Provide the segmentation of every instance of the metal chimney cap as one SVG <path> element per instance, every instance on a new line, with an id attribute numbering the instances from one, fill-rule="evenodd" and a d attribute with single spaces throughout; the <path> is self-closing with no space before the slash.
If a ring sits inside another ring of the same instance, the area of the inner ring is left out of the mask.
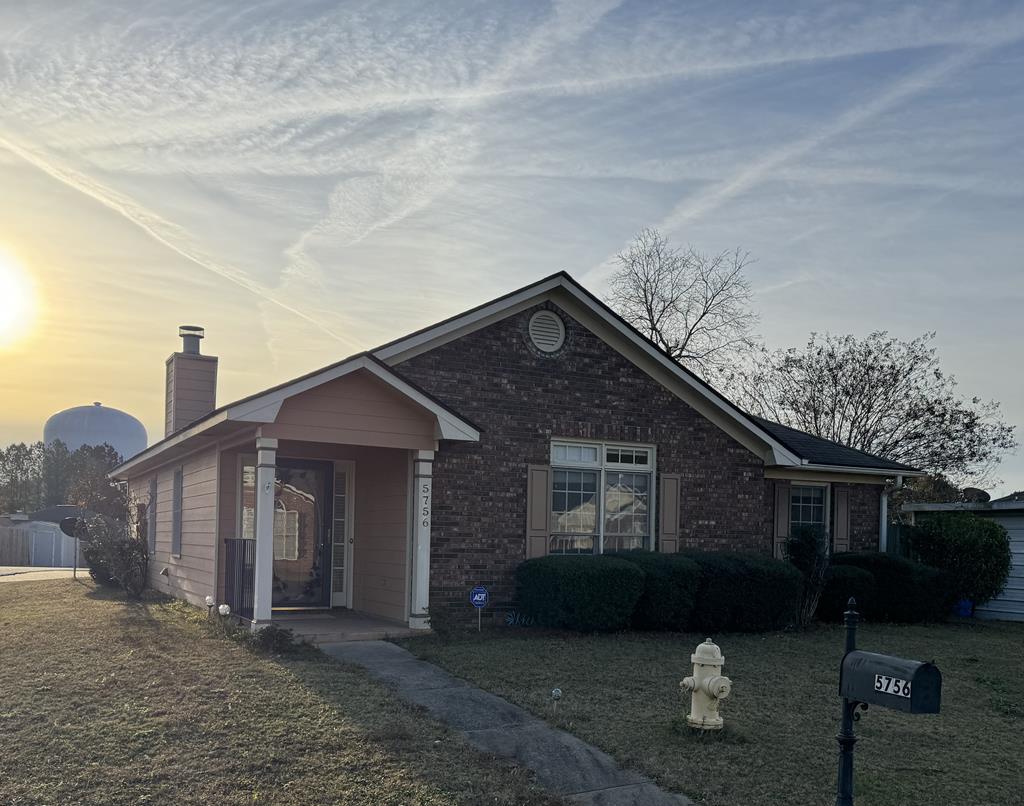
<path id="1" fill-rule="evenodd" d="M 205 331 L 203 327 L 192 325 L 179 325 L 179 337 L 192 336 L 200 339 L 204 338 Z"/>

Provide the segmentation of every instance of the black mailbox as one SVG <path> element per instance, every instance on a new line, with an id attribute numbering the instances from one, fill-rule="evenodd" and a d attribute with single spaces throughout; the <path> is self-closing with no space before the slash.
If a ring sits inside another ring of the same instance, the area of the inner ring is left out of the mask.
<path id="1" fill-rule="evenodd" d="M 840 679 L 840 696 L 851 701 L 872 704 L 916 714 L 939 714 L 941 694 L 941 673 L 933 663 L 915 661 L 877 653 L 855 650 L 847 653 L 842 663 Z"/>

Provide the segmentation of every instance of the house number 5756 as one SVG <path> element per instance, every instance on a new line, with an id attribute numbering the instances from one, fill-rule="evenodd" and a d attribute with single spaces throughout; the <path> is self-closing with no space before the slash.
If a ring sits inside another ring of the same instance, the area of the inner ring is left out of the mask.
<path id="1" fill-rule="evenodd" d="M 420 511 L 421 523 L 424 528 L 429 528 L 430 524 L 431 506 L 431 486 L 429 482 L 422 482 L 420 490 L 421 507 Z"/>

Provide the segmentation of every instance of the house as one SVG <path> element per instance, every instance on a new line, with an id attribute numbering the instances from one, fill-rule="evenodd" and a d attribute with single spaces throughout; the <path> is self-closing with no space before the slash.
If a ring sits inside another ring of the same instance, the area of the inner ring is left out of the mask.
<path id="1" fill-rule="evenodd" d="M 975 616 L 979 618 L 1009 621 L 1024 621 L 1024 494 L 1018 492 L 996 500 L 940 503 L 912 503 L 903 505 L 902 512 L 909 513 L 911 524 L 921 514 L 932 512 L 969 512 L 978 516 L 989 518 L 1005 528 L 1009 536 L 1011 552 L 1011 570 L 1006 586 L 1000 595 L 975 609 Z"/>
<path id="2" fill-rule="evenodd" d="M 154 587 L 197 603 L 210 595 L 260 624 L 289 608 L 348 608 L 416 628 L 427 627 L 429 614 L 467 612 L 469 589 L 486 584 L 497 607 L 513 602 L 513 571 L 522 560 L 550 553 L 585 554 L 622 549 L 739 549 L 779 553 L 795 525 L 827 527 L 836 550 L 877 548 L 883 542 L 887 485 L 918 471 L 745 414 L 701 379 L 686 371 L 566 274 L 561 272 L 410 335 L 227 405 L 215 406 L 217 358 L 200 354 L 201 328 L 182 327 L 183 349 L 167 359 L 166 437 L 113 471 L 147 509 Z"/>

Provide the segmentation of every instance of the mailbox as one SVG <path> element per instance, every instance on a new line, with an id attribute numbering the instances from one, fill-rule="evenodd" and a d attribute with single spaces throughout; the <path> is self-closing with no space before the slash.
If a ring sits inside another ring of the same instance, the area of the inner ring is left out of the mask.
<path id="1" fill-rule="evenodd" d="M 941 694 L 941 673 L 933 663 L 915 661 L 877 653 L 855 650 L 847 653 L 842 662 L 840 677 L 840 696 L 854 702 L 866 703 L 917 714 L 939 714 Z"/>

